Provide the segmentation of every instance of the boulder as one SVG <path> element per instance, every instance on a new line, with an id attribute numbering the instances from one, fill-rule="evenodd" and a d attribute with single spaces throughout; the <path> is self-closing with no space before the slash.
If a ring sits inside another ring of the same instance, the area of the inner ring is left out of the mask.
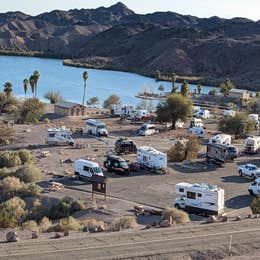
<path id="1" fill-rule="evenodd" d="M 63 233 L 64 237 L 66 236 L 69 236 L 69 230 L 64 231 L 64 235 Z"/>
<path id="2" fill-rule="evenodd" d="M 206 223 L 212 224 L 210 223 L 216 223 L 217 221 L 217 217 L 215 216 L 211 216 L 207 218 Z"/>
<path id="3" fill-rule="evenodd" d="M 160 227 L 167 228 L 165 227 L 170 227 L 171 225 L 170 221 L 168 220 L 164 220 L 160 223 Z"/>
<path id="4" fill-rule="evenodd" d="M 35 231 L 32 231 L 31 236 L 32 239 L 37 239 L 39 236 L 39 232 Z"/>
<path id="5" fill-rule="evenodd" d="M 18 242 L 19 240 L 19 236 L 17 232 L 13 231 L 9 231 L 6 235 L 6 241 L 9 242 Z"/>
<path id="6" fill-rule="evenodd" d="M 241 216 L 236 216 L 235 220 L 237 221 L 241 221 L 242 220 Z"/>
<path id="7" fill-rule="evenodd" d="M 60 233 L 56 233 L 54 237 L 55 238 L 61 238 L 62 236 L 62 234 Z"/>
<path id="8" fill-rule="evenodd" d="M 83 228 L 83 232 L 89 232 L 89 230 L 87 226 L 84 226 Z"/>
<path id="9" fill-rule="evenodd" d="M 99 225 L 97 228 L 97 232 L 104 232 L 106 230 L 104 225 Z"/>

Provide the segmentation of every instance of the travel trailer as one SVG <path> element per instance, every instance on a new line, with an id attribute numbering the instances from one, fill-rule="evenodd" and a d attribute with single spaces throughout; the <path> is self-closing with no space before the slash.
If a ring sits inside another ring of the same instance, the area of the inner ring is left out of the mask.
<path id="1" fill-rule="evenodd" d="M 204 128 L 200 127 L 192 127 L 190 128 L 186 131 L 190 134 L 198 136 L 200 138 L 204 138 L 204 134 L 205 134 Z"/>
<path id="2" fill-rule="evenodd" d="M 118 154 L 129 154 L 136 153 L 137 149 L 135 142 L 133 140 L 126 138 L 119 138 L 115 143 L 115 153 Z"/>
<path id="3" fill-rule="evenodd" d="M 157 170 L 161 170 L 164 172 L 166 172 L 167 168 L 167 155 L 151 147 L 145 146 L 137 149 L 137 162 L 140 166 L 145 167 L 149 169 L 157 171 Z"/>
<path id="4" fill-rule="evenodd" d="M 143 109 L 139 110 L 136 110 L 130 113 L 130 118 L 134 120 L 141 120 L 146 119 L 151 117 L 151 114 L 147 111 L 149 110 Z"/>
<path id="5" fill-rule="evenodd" d="M 114 104 L 113 106 L 112 104 L 111 111 L 111 115 L 114 116 L 124 117 L 125 116 L 130 116 L 134 111 L 134 107 L 130 105 Z"/>
<path id="6" fill-rule="evenodd" d="M 209 141 L 210 144 L 217 144 L 230 145 L 231 143 L 231 135 L 223 134 L 220 134 L 216 135 L 210 138 Z"/>
<path id="7" fill-rule="evenodd" d="M 228 146 L 221 144 L 207 144 L 207 150 L 206 157 L 207 161 L 212 160 L 223 163 L 227 162 L 232 161 L 238 156 L 238 151 L 236 147 L 234 146 Z"/>
<path id="8" fill-rule="evenodd" d="M 233 117 L 237 114 L 236 113 L 234 110 L 226 109 L 225 111 L 224 109 L 223 115 L 226 117 Z"/>
<path id="9" fill-rule="evenodd" d="M 102 136 L 108 136 L 108 131 L 107 131 L 105 123 L 102 122 L 94 119 L 88 119 L 86 122 L 86 132 L 93 135 Z"/>
<path id="10" fill-rule="evenodd" d="M 253 136 L 249 137 L 245 140 L 244 149 L 245 153 L 258 153 L 260 150 L 260 136 Z"/>
<path id="11" fill-rule="evenodd" d="M 250 186 L 249 184 L 248 190 L 249 194 L 253 196 L 258 195 L 260 195 L 260 178 L 257 178 Z"/>
<path id="12" fill-rule="evenodd" d="M 197 118 L 193 117 L 190 122 L 190 128 L 196 127 L 199 128 L 203 128 L 204 126 L 204 125 L 201 118 Z"/>
<path id="13" fill-rule="evenodd" d="M 82 177 L 90 178 L 95 175 L 102 176 L 104 176 L 102 170 L 99 166 L 98 163 L 92 161 L 80 159 L 75 161 L 75 172 L 74 170 L 75 175 L 79 177 L 79 178 Z"/>
<path id="14" fill-rule="evenodd" d="M 71 135 L 71 131 L 65 128 L 59 128 L 55 129 L 47 129 L 46 138 L 46 143 L 49 145 L 69 145 L 73 146 L 74 145 L 74 141 Z"/>
<path id="15" fill-rule="evenodd" d="M 138 132 L 138 134 L 142 136 L 146 136 L 153 135 L 158 133 L 158 130 L 156 129 L 154 124 L 148 124 L 146 123 L 142 125 Z"/>
<path id="16" fill-rule="evenodd" d="M 205 216 L 212 215 L 219 215 L 224 213 L 224 189 L 218 187 L 214 185 L 206 184 L 198 184 L 182 183 L 178 183 L 175 187 L 177 197 L 174 201 L 174 206 L 179 209 L 182 209 L 191 213 L 201 214 Z"/>

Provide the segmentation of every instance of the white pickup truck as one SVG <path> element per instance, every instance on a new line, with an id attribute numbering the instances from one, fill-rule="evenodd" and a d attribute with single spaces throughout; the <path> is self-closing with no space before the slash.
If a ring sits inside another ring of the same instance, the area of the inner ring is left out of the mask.
<path id="1" fill-rule="evenodd" d="M 259 169 L 256 165 L 250 164 L 246 164 L 244 165 L 240 165 L 237 170 L 240 176 L 247 176 L 253 178 L 251 179 L 255 179 L 259 177 L 260 177 L 260 167 Z"/>

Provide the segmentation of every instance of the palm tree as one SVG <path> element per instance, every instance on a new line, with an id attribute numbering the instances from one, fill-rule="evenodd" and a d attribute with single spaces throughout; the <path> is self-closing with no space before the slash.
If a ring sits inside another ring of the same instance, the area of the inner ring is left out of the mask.
<path id="1" fill-rule="evenodd" d="M 82 104 L 84 107 L 85 102 L 86 90 L 86 82 L 88 78 L 88 73 L 89 72 L 85 71 L 83 73 L 84 86 L 83 91 L 83 97 Z"/>
<path id="2" fill-rule="evenodd" d="M 5 94 L 7 97 L 8 99 L 11 95 L 13 90 L 12 89 L 12 83 L 10 82 L 6 82 L 4 85 L 4 90 Z"/>
<path id="3" fill-rule="evenodd" d="M 28 88 L 29 83 L 28 79 L 24 79 L 23 82 L 24 91 L 25 95 L 25 99 L 26 99 L 26 95 Z"/>
<path id="4" fill-rule="evenodd" d="M 198 93 L 200 96 L 202 89 L 202 87 L 200 83 L 199 83 L 197 87 Z"/>
<path id="5" fill-rule="evenodd" d="M 171 93 L 175 93 L 177 89 L 176 85 L 175 87 L 176 79 L 176 74 L 174 73 L 172 73 L 171 78 L 172 84 L 172 88 Z"/>
<path id="6" fill-rule="evenodd" d="M 35 83 L 33 75 L 31 75 L 29 79 L 29 84 L 30 82 L 31 90 L 34 98 L 35 88 Z"/>
<path id="7" fill-rule="evenodd" d="M 33 74 L 33 77 L 35 89 L 35 98 L 37 95 L 37 86 L 40 76 L 40 74 L 38 70 L 35 70 Z"/>

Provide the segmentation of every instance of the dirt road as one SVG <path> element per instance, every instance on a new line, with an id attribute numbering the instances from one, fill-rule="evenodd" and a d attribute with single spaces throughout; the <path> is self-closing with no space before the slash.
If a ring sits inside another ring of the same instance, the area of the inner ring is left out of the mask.
<path id="1" fill-rule="evenodd" d="M 256 252 L 259 248 L 260 236 L 259 219 L 238 222 L 181 227 L 168 229 L 149 230 L 136 232 L 127 232 L 103 234 L 79 234 L 73 238 L 68 237 L 56 240 L 52 239 L 45 240 L 25 241 L 12 244 L 0 244 L 0 260 L 21 259 L 46 259 L 50 260 L 55 259 L 122 259 L 139 258 L 151 256 L 155 259 L 191 259 L 198 253 L 203 252 L 207 252 L 207 258 L 202 257 L 198 259 L 217 259 L 237 255 L 241 255 Z"/>

